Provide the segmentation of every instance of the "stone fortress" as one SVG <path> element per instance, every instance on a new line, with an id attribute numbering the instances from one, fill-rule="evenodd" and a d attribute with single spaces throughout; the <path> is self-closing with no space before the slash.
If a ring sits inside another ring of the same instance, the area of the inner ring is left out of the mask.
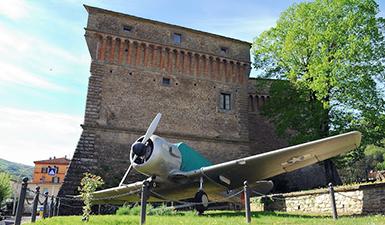
<path id="1" fill-rule="evenodd" d="M 97 8 L 85 6 L 89 14 L 85 35 L 89 51 L 92 58 L 83 130 L 59 195 L 63 196 L 75 194 L 84 172 L 90 172 L 102 176 L 108 187 L 117 186 L 129 164 L 129 155 L 131 144 L 144 133 L 157 112 L 162 112 L 162 119 L 155 133 L 171 142 L 183 141 L 199 151 L 214 163 L 218 163 L 276 149 L 287 146 L 287 142 L 277 137 L 271 124 L 258 113 L 259 109 L 269 98 L 268 91 L 257 89 L 258 79 L 249 78 L 250 67 L 250 43 L 214 34 Z M 323 163 L 286 174 L 275 178 L 277 191 L 296 190 L 322 186 L 327 183 L 329 173 Z M 140 178 L 140 174 L 132 173 L 127 180 L 133 181 Z"/>

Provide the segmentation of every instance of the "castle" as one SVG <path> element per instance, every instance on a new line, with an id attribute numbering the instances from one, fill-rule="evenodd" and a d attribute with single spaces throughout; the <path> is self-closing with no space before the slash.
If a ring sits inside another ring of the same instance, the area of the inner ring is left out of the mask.
<path id="1" fill-rule="evenodd" d="M 84 6 L 89 14 L 88 23 L 85 29 L 85 38 L 92 58 L 83 130 L 62 187 L 59 194 L 63 196 L 75 194 L 82 175 L 86 170 L 103 177 L 107 187 L 116 186 L 119 182 L 130 163 L 129 158 L 130 146 L 139 137 L 144 134 L 149 124 L 158 111 L 162 113 L 162 119 L 155 133 L 171 142 L 184 141 L 215 163 L 243 157 L 287 146 L 287 142 L 277 137 L 271 124 L 259 114 L 259 109 L 263 103 L 269 99 L 268 90 L 257 89 L 258 80 L 249 78 L 250 67 L 250 43 L 214 34 L 88 6 Z M 323 185 L 327 183 L 327 178 L 324 165 L 320 163 L 276 178 L 278 187 L 288 190 L 295 190 Z M 140 175 L 134 173 L 127 180 L 140 179 Z"/>

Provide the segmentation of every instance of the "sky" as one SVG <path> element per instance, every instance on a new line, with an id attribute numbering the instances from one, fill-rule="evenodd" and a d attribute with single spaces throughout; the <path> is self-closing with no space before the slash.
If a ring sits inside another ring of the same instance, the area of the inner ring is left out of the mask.
<path id="1" fill-rule="evenodd" d="M 250 42 L 262 32 L 274 26 L 281 12 L 293 3 L 301 1 L 287 0 L 231 0 L 213 1 L 203 0 L 186 1 L 176 0 L 89 0 L 85 1 L 69 0 L 0 0 L 0 158 L 16 162 L 33 165 L 33 161 L 54 157 L 71 157 L 75 149 L 81 133 L 81 126 L 84 114 L 90 63 L 90 58 L 84 37 L 84 28 L 87 22 L 87 13 L 82 4 L 108 9 L 132 15 L 174 24 L 222 35 Z M 385 5 L 385 0 L 379 0 L 380 15 L 384 17 Z"/>

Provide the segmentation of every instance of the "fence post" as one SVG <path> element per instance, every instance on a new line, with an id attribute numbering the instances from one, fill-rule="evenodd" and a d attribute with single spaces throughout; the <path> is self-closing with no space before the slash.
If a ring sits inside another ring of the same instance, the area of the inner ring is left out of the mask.
<path id="1" fill-rule="evenodd" d="M 334 191 L 333 184 L 331 183 L 329 183 L 328 187 L 330 195 L 331 207 L 332 207 L 333 219 L 336 220 L 338 219 L 338 216 L 336 208 L 335 196 Z"/>
<path id="2" fill-rule="evenodd" d="M 58 204 L 59 198 L 57 197 L 56 196 L 55 201 L 53 212 L 53 216 L 57 216 Z"/>
<path id="3" fill-rule="evenodd" d="M 12 216 L 15 216 L 16 214 L 17 200 L 18 200 L 16 196 L 16 192 L 15 192 L 13 197 L 14 199 L 13 198 L 13 203 Z M 18 189 L 18 187 L 15 188 Z"/>
<path id="4" fill-rule="evenodd" d="M 54 202 L 54 197 L 52 194 L 49 206 L 49 217 L 52 217 L 53 216 Z"/>
<path id="5" fill-rule="evenodd" d="M 247 223 L 251 223 L 251 218 L 250 201 L 250 195 L 249 190 L 248 183 L 246 180 L 244 183 L 244 190 L 245 206 L 245 211 L 246 221 Z"/>
<path id="6" fill-rule="evenodd" d="M 15 222 L 15 225 L 19 225 L 21 224 L 21 220 L 24 209 L 24 202 L 25 200 L 28 183 L 28 178 L 26 177 L 24 177 L 22 181 L 23 181 L 22 184 L 19 199 L 17 207 Z"/>
<path id="7" fill-rule="evenodd" d="M 45 195 L 45 199 L 43 205 L 43 218 L 44 220 L 47 216 L 47 210 L 48 196 L 48 192 L 45 192 L 44 195 Z"/>
<path id="8" fill-rule="evenodd" d="M 56 216 L 59 216 L 60 206 L 61 200 L 59 197 L 58 200 L 57 205 Z"/>
<path id="9" fill-rule="evenodd" d="M 36 220 L 37 207 L 39 202 L 40 188 L 38 185 L 36 188 L 35 196 L 33 202 L 32 214 L 31 218 L 31 222 L 34 223 Z"/>
<path id="10" fill-rule="evenodd" d="M 149 181 L 145 180 L 146 181 L 143 181 L 141 193 L 141 203 L 140 220 L 140 225 L 141 225 L 145 224 L 146 220 L 146 207 L 148 195 L 149 185 Z"/>

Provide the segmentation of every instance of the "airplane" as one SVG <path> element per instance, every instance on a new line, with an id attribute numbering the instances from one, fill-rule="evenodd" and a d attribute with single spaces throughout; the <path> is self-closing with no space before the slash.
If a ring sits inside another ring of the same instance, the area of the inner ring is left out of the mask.
<path id="1" fill-rule="evenodd" d="M 271 191 L 274 183 L 265 179 L 308 166 L 333 157 L 356 148 L 361 144 L 361 132 L 354 131 L 322 139 L 280 149 L 230 161 L 217 164 L 213 164 L 201 154 L 183 142 L 177 143 L 171 143 L 154 134 L 162 115 L 158 113 L 143 136 L 139 138 L 132 144 L 130 152 L 130 164 L 118 187 L 110 188 L 94 192 L 92 202 L 96 204 L 121 204 L 141 201 L 137 191 L 142 189 L 143 181 L 127 184 L 123 183 L 132 168 L 148 177 L 151 182 L 150 193 L 147 198 L 148 202 L 158 202 L 175 201 L 189 199 L 196 203 L 195 207 L 200 215 L 206 210 L 211 201 L 230 200 L 226 198 L 243 189 L 245 180 L 252 189 L 259 193 L 265 194 Z"/>

